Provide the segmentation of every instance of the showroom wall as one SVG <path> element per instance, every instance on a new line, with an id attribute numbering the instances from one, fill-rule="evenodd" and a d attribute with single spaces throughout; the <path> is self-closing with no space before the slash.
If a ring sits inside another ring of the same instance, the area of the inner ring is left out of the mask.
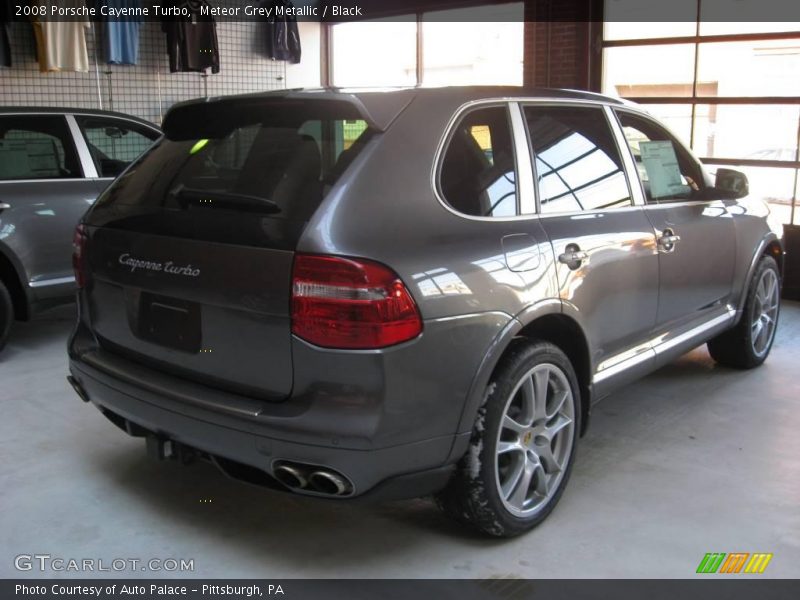
<path id="1" fill-rule="evenodd" d="M 198 97 L 279 89 L 287 87 L 287 77 L 291 87 L 319 85 L 319 24 L 303 24 L 301 31 L 304 57 L 299 66 L 269 59 L 264 52 L 265 24 L 248 22 L 217 22 L 217 31 L 220 54 L 220 73 L 206 76 L 198 73 L 170 73 L 165 38 L 159 23 L 147 22 L 141 28 L 139 65 L 133 66 L 106 65 L 102 44 L 97 43 L 100 24 L 95 24 L 87 34 L 90 68 L 89 73 L 40 73 L 34 54 L 34 40 L 31 26 L 25 22 L 13 22 L 10 33 L 13 65 L 11 69 L 0 69 L 0 106 L 67 106 L 81 108 L 100 108 L 128 113 L 159 123 L 169 107 L 176 102 Z"/>

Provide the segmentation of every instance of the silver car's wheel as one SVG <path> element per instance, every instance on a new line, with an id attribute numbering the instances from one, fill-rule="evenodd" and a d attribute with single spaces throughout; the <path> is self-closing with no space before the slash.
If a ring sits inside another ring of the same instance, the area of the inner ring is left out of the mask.
<path id="1" fill-rule="evenodd" d="M 769 353 L 775 338 L 780 309 L 780 271 L 773 256 L 766 255 L 761 257 L 749 284 L 740 320 L 733 328 L 719 335 L 708 342 L 708 348 L 711 355 L 718 363 L 738 368 L 753 368 L 763 363 Z"/>
<path id="2" fill-rule="evenodd" d="M 565 373 L 555 364 L 539 364 L 523 375 L 506 402 L 496 447 L 496 482 L 498 493 L 506 509 L 515 516 L 526 517 L 533 515 L 546 505 L 559 487 L 572 451 L 575 428 L 574 406 L 571 389 Z"/>
<path id="3" fill-rule="evenodd" d="M 450 483 L 438 496 L 439 503 L 448 514 L 493 536 L 508 537 L 527 531 L 547 518 L 557 504 L 569 480 L 581 421 L 581 398 L 577 377 L 569 359 L 561 349 L 545 341 L 519 339 L 510 346 L 492 376 L 483 405 L 479 409 L 468 449 Z"/>
<path id="4" fill-rule="evenodd" d="M 754 354 L 758 357 L 764 356 L 770 348 L 775 334 L 780 298 L 780 289 L 778 277 L 774 270 L 766 269 L 761 274 L 756 286 L 756 291 L 752 308 L 751 321 L 751 341 Z"/>

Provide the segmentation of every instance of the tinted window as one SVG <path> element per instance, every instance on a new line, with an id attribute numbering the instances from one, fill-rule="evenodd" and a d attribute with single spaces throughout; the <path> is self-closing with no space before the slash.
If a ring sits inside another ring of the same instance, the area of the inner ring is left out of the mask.
<path id="1" fill-rule="evenodd" d="M 98 173 L 100 177 L 116 177 L 134 160 L 149 148 L 159 136 L 157 132 L 137 124 L 112 118 L 98 117 L 75 116 L 83 132 Z"/>
<path id="2" fill-rule="evenodd" d="M 475 110 L 465 115 L 453 131 L 443 158 L 440 179 L 441 190 L 445 200 L 457 211 L 473 216 L 507 217 L 517 215 L 516 175 L 512 136 L 506 107 L 492 107 Z"/>
<path id="3" fill-rule="evenodd" d="M 603 110 L 599 108 L 536 106 L 529 106 L 524 109 L 535 165 L 539 200 L 542 213 L 564 212 L 625 207 L 632 203 L 620 156 Z"/>
<path id="4" fill-rule="evenodd" d="M 357 113 L 352 106 L 339 104 L 327 107 L 320 102 L 301 104 L 294 104 L 282 111 L 281 104 L 236 107 L 232 105 L 211 121 L 196 120 L 194 115 L 174 115 L 165 122 L 166 135 L 99 199 L 99 204 L 114 203 L 135 204 L 174 209 L 210 209 L 241 211 L 256 211 L 290 219 L 307 220 L 320 204 L 325 193 L 365 145 L 372 132 L 363 121 L 353 118 Z"/>
<path id="5" fill-rule="evenodd" d="M 624 111 L 619 111 L 618 116 L 637 167 L 637 171 L 648 203 L 669 202 L 687 200 L 702 199 L 704 182 L 700 167 L 677 141 L 660 126 L 653 122 Z"/>
<path id="6" fill-rule="evenodd" d="M 77 178 L 82 174 L 69 130 L 63 116 L 10 115 L 0 117 L 0 179 L 7 180 Z"/>

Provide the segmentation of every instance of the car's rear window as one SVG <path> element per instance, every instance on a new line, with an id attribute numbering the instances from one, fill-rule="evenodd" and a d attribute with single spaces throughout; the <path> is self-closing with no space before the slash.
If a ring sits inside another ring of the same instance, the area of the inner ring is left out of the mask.
<path id="1" fill-rule="evenodd" d="M 135 163 L 101 198 L 100 204 L 115 203 L 173 209 L 211 209 L 257 212 L 297 220 L 307 220 L 319 205 L 324 196 L 369 139 L 372 132 L 355 108 L 345 103 L 274 103 L 238 106 L 232 103 L 222 106 L 212 115 L 188 106 L 184 114 L 170 115 L 165 123 L 165 138 Z"/>

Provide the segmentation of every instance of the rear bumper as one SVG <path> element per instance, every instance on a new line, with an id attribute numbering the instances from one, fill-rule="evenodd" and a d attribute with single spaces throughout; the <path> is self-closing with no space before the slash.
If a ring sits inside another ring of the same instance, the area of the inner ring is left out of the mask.
<path id="1" fill-rule="evenodd" d="M 197 404 L 191 404 L 155 391 L 153 381 L 141 386 L 124 380 L 73 355 L 69 367 L 71 375 L 85 392 L 85 398 L 108 415 L 120 417 L 156 436 L 174 441 L 212 456 L 252 467 L 272 476 L 274 461 L 292 461 L 328 467 L 345 475 L 353 484 L 352 498 L 389 499 L 427 495 L 444 487 L 454 468 L 453 460 L 448 461 L 457 436 L 446 436 L 387 447 L 361 450 L 336 447 L 328 434 L 318 434 L 315 441 L 312 432 L 303 429 L 302 416 L 287 411 L 282 436 L 275 436 L 275 416 L 271 414 L 269 426 L 260 426 L 257 415 L 248 415 L 244 405 L 241 417 L 221 413 Z M 294 430 L 302 442 L 289 438 Z"/>

